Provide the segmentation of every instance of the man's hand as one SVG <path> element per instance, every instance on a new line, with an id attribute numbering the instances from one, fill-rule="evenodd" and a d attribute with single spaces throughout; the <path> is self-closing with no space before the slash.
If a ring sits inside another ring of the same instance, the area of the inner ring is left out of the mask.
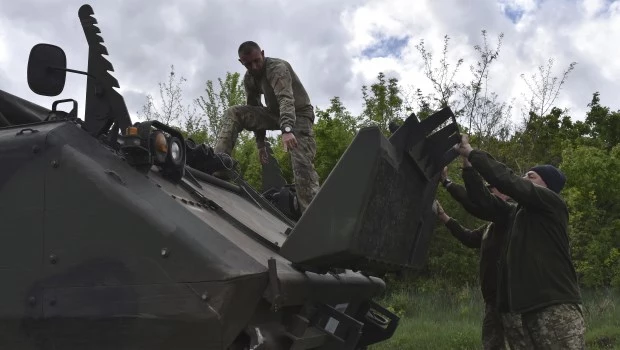
<path id="1" fill-rule="evenodd" d="M 461 137 L 461 142 L 453 147 L 458 151 L 460 155 L 466 158 L 470 155 L 469 154 L 473 149 L 469 143 L 468 136 L 464 133 Z"/>
<path id="2" fill-rule="evenodd" d="M 461 157 L 463 161 L 463 168 L 473 167 L 472 166 L 472 165 L 468 159 L 467 156 L 461 156 Z"/>
<path id="3" fill-rule="evenodd" d="M 282 135 L 282 139 L 284 147 L 284 149 L 287 153 L 288 149 L 293 149 L 297 147 L 297 142 L 296 138 L 293 133 L 283 133 Z"/>
<path id="4" fill-rule="evenodd" d="M 440 181 L 442 181 L 442 182 L 446 180 L 448 176 L 448 167 L 446 167 L 448 166 L 444 167 L 441 173 L 440 177 Z"/>
<path id="5" fill-rule="evenodd" d="M 267 150 L 265 146 L 258 148 L 259 161 L 264 165 L 268 163 L 268 154 Z"/>
<path id="6" fill-rule="evenodd" d="M 442 222 L 446 223 L 450 218 L 445 212 L 441 205 L 440 204 L 437 200 L 435 200 L 432 207 L 433 211 L 438 217 Z"/>

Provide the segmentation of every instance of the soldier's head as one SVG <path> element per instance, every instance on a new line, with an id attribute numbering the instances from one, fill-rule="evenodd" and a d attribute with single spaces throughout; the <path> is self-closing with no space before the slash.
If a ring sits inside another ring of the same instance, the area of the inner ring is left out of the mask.
<path id="1" fill-rule="evenodd" d="M 539 186 L 546 187 L 555 192 L 560 193 L 564 186 L 566 181 L 566 177 L 559 169 L 552 165 L 546 164 L 542 165 L 538 165 L 531 168 L 523 177 L 526 179 Z"/>
<path id="2" fill-rule="evenodd" d="M 250 73 L 255 76 L 259 76 L 262 74 L 264 67 L 264 52 L 256 42 L 252 41 L 246 41 L 240 45 L 238 49 L 239 61 L 242 65 L 246 67 Z"/>

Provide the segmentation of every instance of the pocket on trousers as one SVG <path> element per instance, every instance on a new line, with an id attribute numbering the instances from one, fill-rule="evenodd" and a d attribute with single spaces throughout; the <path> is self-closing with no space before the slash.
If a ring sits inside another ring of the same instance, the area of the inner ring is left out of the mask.
<path id="1" fill-rule="evenodd" d="M 562 314 L 556 321 L 555 325 L 549 327 L 552 331 L 557 341 L 568 349 L 581 349 L 584 345 L 585 322 L 578 305 L 563 305 L 564 312 Z"/>

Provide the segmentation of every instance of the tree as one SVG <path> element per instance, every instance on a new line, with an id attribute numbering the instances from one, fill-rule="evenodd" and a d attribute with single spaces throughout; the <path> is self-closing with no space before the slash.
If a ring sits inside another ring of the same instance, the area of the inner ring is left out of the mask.
<path id="1" fill-rule="evenodd" d="M 317 148 L 317 154 L 315 160 L 315 167 L 319 176 L 321 184 L 325 180 L 355 136 L 357 131 L 358 119 L 354 118 L 342 103 L 338 97 L 333 97 L 330 101 L 330 105 L 327 109 L 323 110 L 317 107 L 316 111 L 317 121 L 314 126 Z"/>
<path id="2" fill-rule="evenodd" d="M 552 59 L 547 67 L 539 67 L 540 76 L 532 88 L 529 110 L 524 124 L 514 131 L 508 121 L 512 107 L 491 90 L 489 68 L 499 57 L 502 35 L 498 36 L 498 45 L 491 49 L 483 29 L 481 44 L 474 47 L 479 56 L 477 61 L 470 66 L 471 76 L 464 85 L 455 80 L 455 74 L 463 60 L 458 58 L 454 66 L 447 63 L 448 36 L 445 37 L 443 55 L 438 69 L 433 67 L 431 54 L 425 51 L 422 40 L 418 48 L 424 60 L 425 73 L 433 84 L 433 91 L 426 96 L 419 88 L 412 88 L 407 95 L 398 80 L 379 73 L 375 82 L 369 86 L 362 86 L 364 109 L 360 116 L 352 116 L 338 96 L 334 96 L 326 108 L 316 107 L 315 133 L 317 144 L 315 163 L 322 184 L 353 139 L 361 126 L 376 125 L 388 136 L 388 122 L 409 116 L 413 108 L 412 95 L 417 97 L 417 117 L 423 119 L 441 107 L 450 106 L 463 122 L 463 131 L 472 134 L 472 141 L 519 173 L 540 162 L 558 165 L 567 175 L 567 185 L 562 193 L 569 207 L 570 219 L 571 250 L 582 285 L 593 287 L 620 285 L 620 205 L 617 199 L 620 195 L 620 111 L 615 112 L 600 104 L 599 92 L 594 93 L 585 120 L 573 122 L 567 110 L 555 105 L 560 89 L 574 65 L 570 65 L 561 78 L 551 77 Z M 226 108 L 245 102 L 244 90 L 238 73 L 227 73 L 225 78 L 207 82 L 204 95 L 194 99 L 194 107 L 200 112 L 194 113 L 183 104 L 181 86 L 185 79 L 176 77 L 173 68 L 167 83 L 159 84 L 162 103 L 156 108 L 151 96 L 143 109 L 146 119 L 156 118 L 168 122 L 184 120 L 180 127 L 186 136 L 194 137 L 196 141 L 213 142 L 219 130 L 219 123 Z M 463 247 L 454 239 L 442 225 L 438 225 L 430 246 L 428 264 L 422 272 L 434 282 L 430 285 L 457 286 L 476 282 L 477 252 Z M 242 175 L 249 184 L 260 190 L 262 177 L 256 146 L 251 133 L 245 132 L 240 135 L 233 155 L 239 162 Z M 483 223 L 468 214 L 441 187 L 436 194 L 445 209 L 465 226 L 475 227 Z M 293 176 L 288 153 L 284 152 L 280 138 L 267 134 L 267 138 L 281 167 L 285 179 L 292 183 Z M 453 181 L 460 182 L 458 161 L 449 165 Z"/>
<path id="3" fill-rule="evenodd" d="M 580 275 L 582 283 L 591 287 L 600 287 L 612 285 L 620 286 L 620 200 L 620 146 L 615 146 L 610 151 L 590 146 L 567 147 L 564 153 L 561 168 L 567 176 L 567 182 L 564 194 L 570 210 L 570 224 L 571 246 L 577 271 Z"/>
<path id="4" fill-rule="evenodd" d="M 609 150 L 620 143 L 620 111 L 612 112 L 610 111 L 609 107 L 604 107 L 600 105 L 600 95 L 597 91 L 588 105 L 591 109 L 587 112 L 584 131 L 586 130 L 593 141 L 607 150 Z"/>
<path id="5" fill-rule="evenodd" d="M 147 101 L 143 106 L 141 112 L 137 112 L 138 116 L 148 120 L 156 120 L 169 125 L 179 127 L 182 122 L 183 118 L 193 118 L 196 110 L 189 105 L 183 106 L 183 92 L 181 86 L 187 80 L 182 76 L 177 79 L 177 76 L 174 69 L 174 65 L 171 65 L 167 83 L 159 82 L 160 105 L 158 109 L 152 95 L 147 95 Z"/>
<path id="6" fill-rule="evenodd" d="M 453 70 L 450 72 L 450 66 L 447 55 L 448 51 L 449 36 L 445 34 L 444 39 L 443 55 L 441 59 L 439 68 L 433 68 L 433 54 L 426 49 L 422 38 L 416 48 L 420 53 L 424 62 L 424 71 L 425 75 L 431 82 L 433 86 L 434 92 L 424 97 L 419 90 L 419 96 L 423 99 L 424 103 L 430 105 L 430 108 L 437 110 L 450 106 L 455 113 L 459 110 L 457 102 L 452 100 L 459 90 L 459 84 L 454 81 L 455 76 L 463 62 L 462 58 L 458 59 Z M 434 101 L 434 104 L 427 101 Z"/>
<path id="7" fill-rule="evenodd" d="M 499 96 L 494 92 L 489 91 L 489 68 L 493 61 L 497 60 L 499 55 L 503 37 L 503 33 L 498 34 L 498 42 L 496 47 L 493 51 L 489 48 L 486 30 L 482 30 L 483 46 L 477 45 L 474 46 L 475 51 L 479 54 L 479 58 L 475 66 L 471 65 L 470 70 L 473 76 L 470 82 L 461 86 L 461 95 L 463 107 L 461 112 L 463 117 L 468 121 L 468 132 L 476 136 L 472 140 L 478 147 L 482 146 L 485 140 L 492 138 L 499 138 L 505 141 L 510 134 L 511 126 L 510 118 L 512 106 L 498 100 Z"/>
<path id="8" fill-rule="evenodd" d="M 526 124 L 533 115 L 542 116 L 546 114 L 551 109 L 559 95 L 561 89 L 570 73 L 574 68 L 577 63 L 571 62 L 560 78 L 551 75 L 551 73 L 554 62 L 553 58 L 549 58 L 545 68 L 542 64 L 538 68 L 538 79 L 535 73 L 531 75 L 531 82 L 525 78 L 525 74 L 521 74 L 521 77 L 530 90 L 530 97 L 525 99 L 528 106 L 525 118 Z"/>
<path id="9" fill-rule="evenodd" d="M 236 72 L 234 73 L 227 72 L 224 80 L 218 77 L 219 91 L 215 91 L 212 80 L 207 80 L 205 90 L 206 96 L 200 96 L 194 100 L 201 113 L 200 117 L 192 120 L 188 128 L 191 127 L 193 132 L 204 134 L 202 142 L 213 143 L 219 131 L 223 115 L 226 109 L 233 106 L 245 104 L 246 100 L 245 92 L 240 74 Z"/>
<path id="10" fill-rule="evenodd" d="M 389 135 L 389 131 L 388 126 L 390 121 L 396 119 L 400 119 L 402 114 L 401 108 L 403 103 L 400 93 L 400 89 L 396 78 L 390 78 L 386 81 L 385 73 L 380 72 L 377 77 L 378 82 L 372 84 L 369 89 L 365 84 L 362 88 L 362 93 L 364 101 L 364 109 L 361 116 L 362 120 L 362 125 L 377 125 L 385 135 Z"/>
<path id="11" fill-rule="evenodd" d="M 470 65 L 471 79 L 468 83 L 463 84 L 454 79 L 460 67 L 465 61 L 461 58 L 457 58 L 452 70 L 448 61 L 449 36 L 444 36 L 443 55 L 437 68 L 433 68 L 433 55 L 426 50 L 423 39 L 416 47 L 420 53 L 424 64 L 424 71 L 427 78 L 431 81 L 434 91 L 425 96 L 420 89 L 416 90 L 420 109 L 419 115 L 422 119 L 436 110 L 449 106 L 465 128 L 464 132 L 471 134 L 473 144 L 479 147 L 496 138 L 507 140 L 512 130 L 511 117 L 512 105 L 500 100 L 497 94 L 489 90 L 489 70 L 492 63 L 498 59 L 504 33 L 499 33 L 496 47 L 491 50 L 487 38 L 487 30 L 481 30 L 483 45 L 475 45 L 474 50 L 478 53 L 479 57 L 475 65 Z"/>

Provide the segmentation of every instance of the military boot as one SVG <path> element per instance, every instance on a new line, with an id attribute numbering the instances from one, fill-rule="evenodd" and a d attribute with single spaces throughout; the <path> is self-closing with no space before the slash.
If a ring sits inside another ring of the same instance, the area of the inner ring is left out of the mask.
<path id="1" fill-rule="evenodd" d="M 230 181 L 240 177 L 237 171 L 238 161 L 237 161 L 229 155 L 225 153 L 215 153 L 214 156 L 217 159 L 218 169 L 211 174 L 216 177 L 226 181 Z"/>
<path id="2" fill-rule="evenodd" d="M 192 139 L 188 139 L 186 143 L 187 155 L 187 164 L 192 167 L 203 172 L 227 181 L 239 176 L 235 170 L 237 168 L 238 162 L 229 155 L 225 153 L 215 153 L 213 148 L 204 144 L 196 144 Z"/>

